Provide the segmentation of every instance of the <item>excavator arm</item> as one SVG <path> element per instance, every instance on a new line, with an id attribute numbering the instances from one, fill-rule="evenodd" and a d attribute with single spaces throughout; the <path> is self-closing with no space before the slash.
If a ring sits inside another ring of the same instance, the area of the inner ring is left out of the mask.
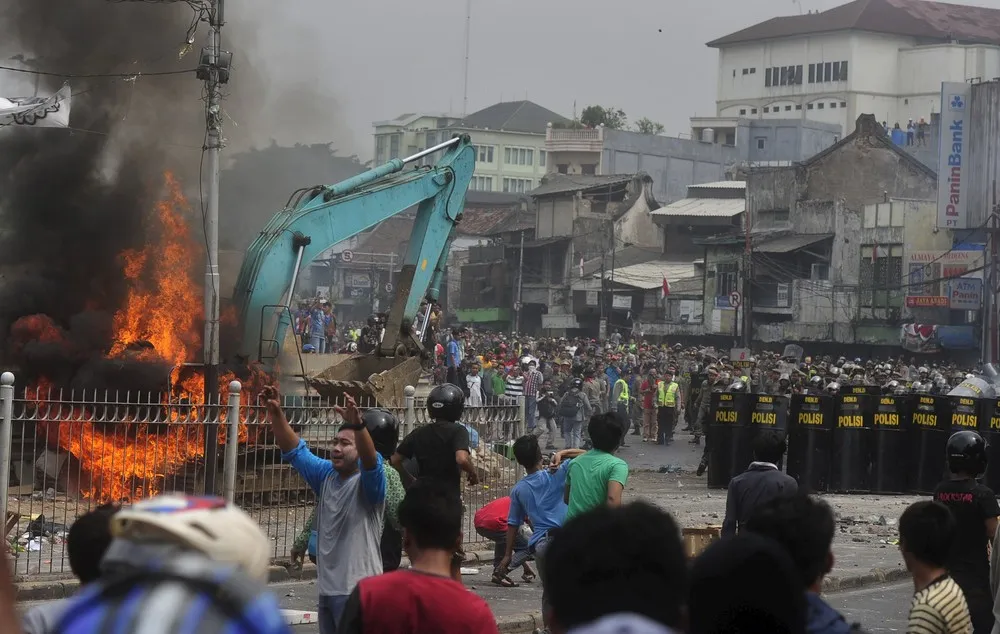
<path id="1" fill-rule="evenodd" d="M 291 324 L 291 306 L 299 270 L 329 248 L 415 206 L 417 217 L 397 282 L 383 341 L 377 355 L 384 357 L 414 356 L 423 351 L 419 336 L 411 331 L 422 299 L 436 300 L 454 230 L 464 207 L 466 193 L 475 168 L 475 153 L 468 135 L 462 135 L 407 158 L 393 160 L 337 184 L 304 190 L 297 201 L 276 214 L 248 249 L 233 294 L 242 328 L 241 355 L 272 367 Z M 423 157 L 442 150 L 446 151 L 434 167 L 403 168 Z"/>

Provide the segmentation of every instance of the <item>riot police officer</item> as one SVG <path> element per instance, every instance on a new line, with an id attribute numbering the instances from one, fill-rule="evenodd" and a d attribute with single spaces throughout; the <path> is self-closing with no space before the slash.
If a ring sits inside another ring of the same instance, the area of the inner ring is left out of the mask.
<path id="1" fill-rule="evenodd" d="M 957 534 L 946 567 L 965 595 L 975 634 L 988 634 L 992 629 L 994 620 L 992 610 L 994 601 L 990 584 L 990 563 L 986 549 L 996 533 L 1000 511 L 994 492 L 975 480 L 985 472 L 988 460 L 987 445 L 983 437 L 973 431 L 959 431 L 950 437 L 947 444 L 947 459 L 950 476 L 936 487 L 933 500 L 943 503 L 953 512 L 957 526 Z"/>

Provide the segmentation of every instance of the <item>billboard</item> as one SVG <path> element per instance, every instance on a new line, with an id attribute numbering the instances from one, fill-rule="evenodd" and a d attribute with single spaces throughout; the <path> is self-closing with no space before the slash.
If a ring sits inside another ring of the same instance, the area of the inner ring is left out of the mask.
<path id="1" fill-rule="evenodd" d="M 968 162 L 969 150 L 969 139 L 966 134 L 969 123 L 967 117 L 971 92 L 971 84 L 960 82 L 942 82 L 939 155 L 938 202 L 938 216 L 937 227 L 945 229 L 968 229 L 967 201 L 969 186 Z"/>
<path id="2" fill-rule="evenodd" d="M 981 301 L 981 283 L 976 287 L 977 280 L 971 278 L 981 278 L 984 259 L 984 251 L 952 251 L 917 251 L 908 253 L 906 259 L 905 276 L 906 306 L 924 308 L 949 308 L 967 310 L 977 310 Z M 970 307 L 976 303 L 975 309 Z"/>

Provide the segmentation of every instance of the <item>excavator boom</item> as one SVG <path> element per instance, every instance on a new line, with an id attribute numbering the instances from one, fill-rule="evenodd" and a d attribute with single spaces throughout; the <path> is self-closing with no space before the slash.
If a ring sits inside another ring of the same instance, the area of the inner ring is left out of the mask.
<path id="1" fill-rule="evenodd" d="M 292 321 L 292 302 L 299 270 L 329 248 L 415 206 L 417 210 L 413 232 L 404 257 L 382 343 L 373 360 L 355 359 L 345 369 L 326 373 L 338 381 L 368 381 L 367 369 L 377 368 L 372 374 L 382 372 L 424 352 L 418 335 L 411 331 L 422 299 L 436 300 L 453 234 L 464 207 L 466 193 L 475 168 L 475 153 L 468 135 L 462 135 L 407 158 L 394 160 L 337 184 L 301 190 L 297 200 L 276 214 L 248 248 L 233 294 L 242 328 L 241 354 L 245 359 L 260 362 L 267 368 L 273 368 Z M 406 166 L 441 150 L 446 152 L 434 166 Z"/>

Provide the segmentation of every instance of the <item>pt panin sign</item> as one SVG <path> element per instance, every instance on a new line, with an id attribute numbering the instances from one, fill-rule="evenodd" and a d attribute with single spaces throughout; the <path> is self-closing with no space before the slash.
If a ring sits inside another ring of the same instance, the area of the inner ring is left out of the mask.
<path id="1" fill-rule="evenodd" d="M 968 229 L 967 199 L 969 186 L 968 161 L 969 152 L 968 117 L 971 85 L 963 82 L 944 82 L 942 85 L 940 129 L 938 193 L 938 227 L 946 229 Z"/>

